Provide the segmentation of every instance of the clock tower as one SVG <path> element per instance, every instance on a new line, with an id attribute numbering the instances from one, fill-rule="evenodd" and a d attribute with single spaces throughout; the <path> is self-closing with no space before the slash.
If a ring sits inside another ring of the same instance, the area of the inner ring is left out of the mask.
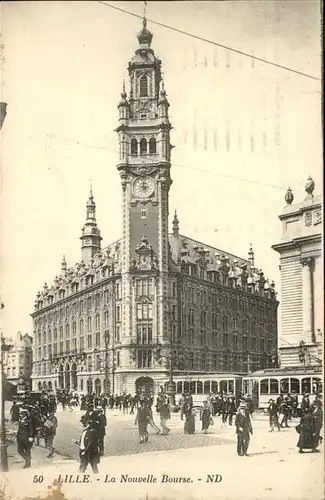
<path id="1" fill-rule="evenodd" d="M 166 97 L 161 70 L 161 62 L 155 55 L 151 47 L 151 43 L 153 36 L 147 28 L 147 22 L 144 18 L 142 31 L 137 35 L 139 46 L 128 66 L 130 91 L 127 97 L 124 83 L 118 108 L 119 112 L 119 124 L 117 128 L 119 147 L 119 161 L 117 167 L 120 173 L 122 188 L 122 215 L 123 219 L 122 250 L 122 343 L 129 343 L 129 337 L 134 336 L 137 328 L 136 303 L 136 281 L 149 276 L 153 281 L 152 296 L 147 299 L 153 301 L 152 308 L 153 340 L 162 341 L 167 335 L 168 319 L 167 309 L 169 251 L 168 242 L 168 193 L 172 181 L 170 175 L 170 157 L 171 153 L 170 134 L 171 126 L 168 115 L 169 104 Z"/>

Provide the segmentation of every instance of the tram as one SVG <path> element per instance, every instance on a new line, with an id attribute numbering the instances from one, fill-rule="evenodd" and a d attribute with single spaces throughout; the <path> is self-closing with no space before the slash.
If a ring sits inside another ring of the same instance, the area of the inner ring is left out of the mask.
<path id="1" fill-rule="evenodd" d="M 206 400 L 210 393 L 218 393 L 223 392 L 227 394 L 233 393 L 237 400 L 242 392 L 242 375 L 239 375 L 227 373 L 207 373 L 200 375 L 195 373 L 188 375 L 174 375 L 173 379 L 176 386 L 176 402 L 177 404 L 182 393 L 190 391 L 193 398 L 193 406 L 202 406 L 204 400 Z M 165 379 L 161 381 L 157 381 L 157 385 L 163 386 L 167 391 L 168 381 Z"/>
<path id="2" fill-rule="evenodd" d="M 315 367 L 311 368 L 288 368 L 264 370 L 256 371 L 249 376 L 243 377 L 242 386 L 242 392 L 250 394 L 252 396 L 254 407 L 261 409 L 267 409 L 270 399 L 276 400 L 278 396 L 295 393 L 298 397 L 298 403 L 300 403 L 304 393 L 309 393 L 311 402 L 315 398 L 316 394 L 322 394 L 322 378 L 321 367 Z"/>
<path id="3" fill-rule="evenodd" d="M 321 367 L 293 367 L 285 368 L 260 370 L 247 375 L 228 373 L 208 373 L 200 374 L 194 373 L 182 375 L 174 375 L 173 380 L 176 386 L 176 404 L 183 392 L 191 392 L 194 406 L 201 406 L 210 393 L 231 393 L 235 396 L 237 404 L 239 401 L 239 397 L 246 394 L 250 395 L 255 409 L 267 410 L 270 398 L 276 400 L 279 395 L 293 394 L 294 393 L 298 395 L 298 403 L 300 403 L 304 393 L 309 393 L 311 402 L 316 395 L 322 393 L 322 371 Z M 162 385 L 166 391 L 169 381 L 165 378 L 156 381 L 156 392 L 157 394 Z"/>

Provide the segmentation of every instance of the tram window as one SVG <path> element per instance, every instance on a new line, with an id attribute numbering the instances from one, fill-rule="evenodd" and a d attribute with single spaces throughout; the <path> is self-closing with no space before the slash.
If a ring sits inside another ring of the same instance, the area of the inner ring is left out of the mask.
<path id="1" fill-rule="evenodd" d="M 268 379 L 263 379 L 262 381 L 261 379 L 260 386 L 260 394 L 268 394 Z"/>
<path id="2" fill-rule="evenodd" d="M 299 380 L 295 378 L 291 378 L 290 381 L 290 385 L 291 387 L 290 390 L 292 394 L 293 392 L 299 394 L 300 392 L 300 384 Z"/>
<path id="3" fill-rule="evenodd" d="M 203 383 L 201 381 L 197 381 L 197 394 L 202 394 L 203 392 Z"/>
<path id="4" fill-rule="evenodd" d="M 279 384 L 278 380 L 274 379 L 270 379 L 270 393 L 273 394 L 278 394 L 279 392 Z"/>
<path id="5" fill-rule="evenodd" d="M 234 392 L 234 382 L 233 380 L 229 380 L 229 392 L 235 393 Z"/>
<path id="6" fill-rule="evenodd" d="M 322 391 L 322 380 L 320 378 L 317 377 L 313 378 L 313 392 L 314 394 L 323 392 Z"/>
<path id="7" fill-rule="evenodd" d="M 185 381 L 184 384 L 184 391 L 185 393 L 189 392 L 190 388 L 190 385 L 188 381 Z"/>
<path id="8" fill-rule="evenodd" d="M 227 392 L 227 381 L 223 380 L 221 381 L 220 382 L 220 392 Z"/>
<path id="9" fill-rule="evenodd" d="M 305 393 L 305 392 L 310 393 L 311 391 L 311 378 L 310 377 L 302 379 L 302 392 Z"/>
<path id="10" fill-rule="evenodd" d="M 182 394 L 183 390 L 182 392 L 182 383 L 183 382 L 179 381 L 177 383 L 177 394 Z"/>
<path id="11" fill-rule="evenodd" d="M 217 393 L 218 391 L 218 382 L 214 381 L 212 381 L 211 386 L 211 390 L 213 393 Z"/>
<path id="12" fill-rule="evenodd" d="M 209 394 L 210 392 L 210 381 L 205 381 L 204 384 L 204 394 Z"/>
<path id="13" fill-rule="evenodd" d="M 196 383 L 195 381 L 191 381 L 190 384 L 190 390 L 191 394 L 196 394 Z"/>
<path id="14" fill-rule="evenodd" d="M 284 394 L 289 392 L 289 379 L 282 379 L 280 382 L 280 390 L 281 394 Z"/>

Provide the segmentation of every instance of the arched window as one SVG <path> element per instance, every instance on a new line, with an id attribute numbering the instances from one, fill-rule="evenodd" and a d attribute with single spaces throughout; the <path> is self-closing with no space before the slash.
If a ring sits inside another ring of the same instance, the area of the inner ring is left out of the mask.
<path id="1" fill-rule="evenodd" d="M 140 154 L 143 155 L 147 153 L 147 140 L 144 138 L 143 137 L 140 141 Z"/>
<path id="2" fill-rule="evenodd" d="M 149 153 L 151 154 L 155 154 L 156 152 L 156 139 L 154 138 L 150 138 L 149 145 Z"/>
<path id="3" fill-rule="evenodd" d="M 131 141 L 131 155 L 137 155 L 138 153 L 138 142 L 134 137 Z"/>
<path id="4" fill-rule="evenodd" d="M 147 78 L 144 74 L 143 77 L 142 75 L 139 82 L 140 90 L 140 97 L 148 97 L 148 83 Z"/>

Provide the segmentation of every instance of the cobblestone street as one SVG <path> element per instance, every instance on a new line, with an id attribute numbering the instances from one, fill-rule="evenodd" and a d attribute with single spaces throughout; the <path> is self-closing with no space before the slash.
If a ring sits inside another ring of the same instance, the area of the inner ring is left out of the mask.
<path id="1" fill-rule="evenodd" d="M 307 453 L 300 455 L 296 446 L 298 437 L 294 427 L 296 422 L 290 422 L 290 428 L 273 433 L 269 433 L 268 420 L 266 416 L 254 416 L 252 423 L 254 431 L 249 448 L 249 457 L 237 457 L 235 427 L 221 427 L 220 417 L 216 417 L 214 425 L 206 436 L 200 433 L 200 421 L 196 421 L 198 434 L 184 436 L 179 415 L 174 415 L 169 423 L 172 432 L 167 436 L 150 435 L 149 442 L 143 445 L 138 444 L 137 428 L 134 424 L 134 415 L 123 416 L 119 411 L 109 411 L 106 444 L 106 456 L 101 459 L 98 477 L 90 475 L 90 484 L 62 484 L 62 491 L 68 500 L 90 497 L 94 500 L 106 498 L 117 498 L 125 500 L 151 500 L 164 497 L 169 500 L 179 499 L 212 500 L 224 498 L 235 500 L 246 498 L 253 500 L 323 500 L 322 470 L 323 466 L 323 445 L 319 454 Z M 79 437 L 81 428 L 79 421 L 82 411 L 58 412 L 59 426 L 56 444 L 58 453 L 51 459 L 44 458 L 47 452 L 43 447 L 33 447 L 33 463 L 31 469 L 22 470 L 22 459 L 9 458 L 10 472 L 2 476 L 1 483 L 7 498 L 26 499 L 43 498 L 46 491 L 61 474 L 72 474 L 74 482 L 78 471 L 78 462 L 67 457 L 77 458 L 78 446 L 71 441 Z M 161 479 L 165 473 L 169 478 L 190 477 L 190 484 L 162 483 Z M 150 475 L 158 480 L 155 484 L 148 484 L 137 480 Z M 208 475 L 222 475 L 221 483 L 207 482 Z M 126 475 L 133 484 L 128 484 L 121 481 L 122 475 Z M 42 477 L 43 484 L 35 484 L 34 477 Z M 117 479 L 112 483 L 106 481 L 107 476 Z M 301 473 L 305 479 L 299 482 L 297 476 Z M 11 445 L 9 451 L 16 449 L 16 445 Z"/>

